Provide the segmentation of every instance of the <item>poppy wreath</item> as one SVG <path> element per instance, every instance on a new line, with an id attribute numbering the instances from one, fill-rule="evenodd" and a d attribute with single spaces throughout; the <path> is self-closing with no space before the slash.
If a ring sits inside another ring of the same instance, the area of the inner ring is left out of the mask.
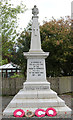
<path id="1" fill-rule="evenodd" d="M 35 111 L 35 115 L 38 117 L 44 117 L 46 115 L 46 111 L 43 109 L 38 109 Z"/>
<path id="2" fill-rule="evenodd" d="M 14 111 L 13 115 L 16 117 L 22 117 L 26 114 L 25 113 L 22 109 L 18 109 Z"/>
<path id="3" fill-rule="evenodd" d="M 47 115 L 52 117 L 57 115 L 57 113 L 55 109 L 53 108 L 48 108 L 46 111 L 46 113 Z"/>
<path id="4" fill-rule="evenodd" d="M 33 117 L 34 115 L 35 114 L 31 111 L 27 110 L 25 114 L 26 117 Z"/>

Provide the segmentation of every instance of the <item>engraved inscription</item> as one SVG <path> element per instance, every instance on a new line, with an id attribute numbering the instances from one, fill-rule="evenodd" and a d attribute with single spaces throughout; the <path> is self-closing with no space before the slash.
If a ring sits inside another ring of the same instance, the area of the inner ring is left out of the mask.
<path id="1" fill-rule="evenodd" d="M 25 89 L 30 90 L 30 89 L 33 90 L 42 90 L 49 89 L 49 86 L 34 86 L 26 87 L 25 85 Z"/>
<path id="2" fill-rule="evenodd" d="M 34 76 L 42 76 L 44 73 L 44 65 L 42 60 L 37 60 L 39 61 L 35 60 L 37 61 L 30 61 L 29 64 L 29 69 L 28 67 L 29 71 L 29 75 Z"/>

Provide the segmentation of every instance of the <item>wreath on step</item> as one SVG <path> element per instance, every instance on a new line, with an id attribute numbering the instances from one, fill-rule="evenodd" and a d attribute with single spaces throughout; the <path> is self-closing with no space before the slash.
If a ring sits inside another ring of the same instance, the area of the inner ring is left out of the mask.
<path id="1" fill-rule="evenodd" d="M 57 113 L 55 109 L 53 108 L 47 108 L 46 111 L 43 109 L 36 109 L 35 114 L 37 117 L 44 117 L 46 115 L 52 117 L 57 115 Z M 34 113 L 32 111 L 28 110 L 25 112 L 23 111 L 25 110 L 19 109 L 15 110 L 13 113 L 14 117 L 24 117 L 22 116 L 29 117 L 33 117 L 34 115 Z"/>

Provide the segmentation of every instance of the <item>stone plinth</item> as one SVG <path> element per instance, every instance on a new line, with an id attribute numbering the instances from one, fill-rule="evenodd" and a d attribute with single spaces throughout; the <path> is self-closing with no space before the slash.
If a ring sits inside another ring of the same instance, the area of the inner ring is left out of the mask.
<path id="1" fill-rule="evenodd" d="M 38 91 L 40 90 L 25 90 L 23 89 L 19 91 L 12 100 L 6 108 L 3 113 L 3 115 L 9 115 L 7 116 L 12 115 L 13 115 L 13 112 L 17 109 L 22 109 L 26 112 L 28 110 L 32 110 L 30 111 L 35 112 L 36 109 L 41 108 L 45 110 L 50 107 L 51 107 L 55 108 L 57 112 L 57 116 L 56 116 L 57 118 L 61 117 L 65 118 L 63 117 L 67 118 L 65 117 L 70 118 L 71 116 L 71 109 L 67 106 L 65 105 L 65 101 L 61 99 L 57 96 L 57 93 L 52 90 L 51 89 L 42 91 L 43 90 Z"/>
<path id="2" fill-rule="evenodd" d="M 39 53 L 41 52 L 37 53 L 39 52 L 34 52 L 30 53 L 32 52 L 26 52 L 28 53 L 24 53 L 24 57 L 25 55 L 27 59 L 27 79 L 25 83 L 24 82 L 24 87 L 23 88 L 28 90 L 32 90 L 30 89 L 35 90 L 41 90 L 50 89 L 50 84 L 51 83 L 47 82 L 46 77 L 46 72 L 45 59 L 49 54 L 47 51 L 46 53 L 44 52 Z"/>

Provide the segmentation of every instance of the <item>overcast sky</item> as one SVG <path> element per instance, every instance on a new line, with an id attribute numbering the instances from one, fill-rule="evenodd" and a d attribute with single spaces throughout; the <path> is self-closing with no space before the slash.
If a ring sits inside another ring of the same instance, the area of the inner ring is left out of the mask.
<path id="1" fill-rule="evenodd" d="M 24 4 L 25 4 L 28 9 L 25 13 L 18 16 L 19 18 L 20 16 L 20 20 L 18 21 L 19 25 L 19 28 L 26 28 L 26 27 L 31 19 L 32 17 L 32 13 L 31 9 L 32 9 L 34 5 L 38 5 L 37 6 L 39 10 L 39 21 L 41 25 L 43 21 L 43 20 L 47 20 L 47 21 L 52 18 L 52 16 L 57 19 L 61 18 L 59 17 L 71 16 L 71 4 L 72 0 L 22 0 Z M 15 5 L 19 4 L 21 0 L 12 0 L 14 4 Z"/>

